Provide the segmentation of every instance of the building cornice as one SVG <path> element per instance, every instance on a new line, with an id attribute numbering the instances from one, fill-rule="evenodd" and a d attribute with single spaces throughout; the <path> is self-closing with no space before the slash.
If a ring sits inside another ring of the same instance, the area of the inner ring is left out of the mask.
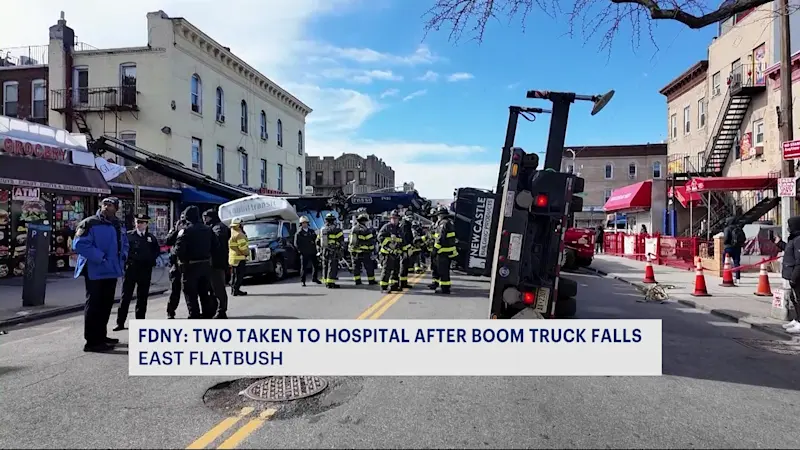
<path id="1" fill-rule="evenodd" d="M 708 60 L 701 60 L 683 73 L 674 79 L 658 92 L 667 97 L 668 102 L 705 81 L 708 69 Z"/>

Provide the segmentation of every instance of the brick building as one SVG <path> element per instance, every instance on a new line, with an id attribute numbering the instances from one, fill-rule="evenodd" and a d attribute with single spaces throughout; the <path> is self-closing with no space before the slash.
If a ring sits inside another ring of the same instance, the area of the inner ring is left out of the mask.
<path id="1" fill-rule="evenodd" d="M 319 157 L 306 155 L 305 165 L 306 171 L 306 185 L 312 187 L 315 195 L 329 195 L 338 190 L 342 190 L 345 194 L 373 192 L 383 190 L 395 190 L 395 171 L 381 159 L 373 155 L 369 155 L 365 158 L 353 153 L 346 153 L 339 157 L 327 156 Z"/>

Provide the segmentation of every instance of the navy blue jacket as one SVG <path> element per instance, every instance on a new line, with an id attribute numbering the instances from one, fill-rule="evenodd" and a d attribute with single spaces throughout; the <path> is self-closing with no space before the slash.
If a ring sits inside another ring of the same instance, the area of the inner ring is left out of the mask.
<path id="1" fill-rule="evenodd" d="M 98 210 L 98 213 L 85 219 L 78 225 L 72 247 L 78 256 L 74 277 L 78 278 L 86 267 L 88 279 L 92 280 L 118 278 L 122 277 L 124 273 L 124 264 L 127 259 L 129 250 L 129 244 L 124 224 L 115 218 L 111 220 L 107 219 Z M 116 229 L 119 228 L 119 236 Z"/>

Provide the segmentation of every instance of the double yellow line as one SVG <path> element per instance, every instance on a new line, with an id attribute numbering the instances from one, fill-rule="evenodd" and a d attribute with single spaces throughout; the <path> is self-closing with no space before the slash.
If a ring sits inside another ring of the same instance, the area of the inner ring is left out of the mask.
<path id="1" fill-rule="evenodd" d="M 256 410 L 252 407 L 243 407 L 236 416 L 229 417 L 223 420 L 188 446 L 187 449 L 204 449 L 213 443 L 229 430 L 248 417 Z M 277 413 L 277 409 L 269 408 L 259 413 L 257 417 L 251 419 L 239 428 L 219 445 L 216 449 L 234 449 L 243 441 L 261 427 Z M 359 315 L 355 320 L 377 320 L 403 296 L 406 292 L 396 292 L 384 296 Z M 415 284 L 425 277 L 422 275 L 415 275 L 409 278 L 409 284 Z"/>

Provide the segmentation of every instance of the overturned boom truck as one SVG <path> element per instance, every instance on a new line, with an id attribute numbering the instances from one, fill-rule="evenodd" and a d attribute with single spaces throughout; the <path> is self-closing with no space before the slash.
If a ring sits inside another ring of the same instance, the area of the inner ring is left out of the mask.
<path id="1" fill-rule="evenodd" d="M 576 100 L 593 102 L 592 116 L 596 114 L 613 98 L 614 90 L 602 95 L 579 95 L 572 93 L 530 90 L 526 98 L 550 100 L 553 110 L 529 107 L 511 106 L 505 142 L 499 170 L 497 188 L 500 206 L 493 211 L 492 224 L 496 224 L 494 237 L 490 297 L 490 319 L 537 319 L 575 316 L 577 285 L 573 280 L 560 278 L 560 269 L 564 252 L 564 236 L 571 214 L 582 209 L 582 198 L 575 195 L 583 192 L 585 180 L 572 174 L 560 172 L 570 106 Z M 514 145 L 519 116 L 531 120 L 531 114 L 552 114 L 544 166 L 539 169 L 539 157 L 534 153 L 528 153 Z"/>

